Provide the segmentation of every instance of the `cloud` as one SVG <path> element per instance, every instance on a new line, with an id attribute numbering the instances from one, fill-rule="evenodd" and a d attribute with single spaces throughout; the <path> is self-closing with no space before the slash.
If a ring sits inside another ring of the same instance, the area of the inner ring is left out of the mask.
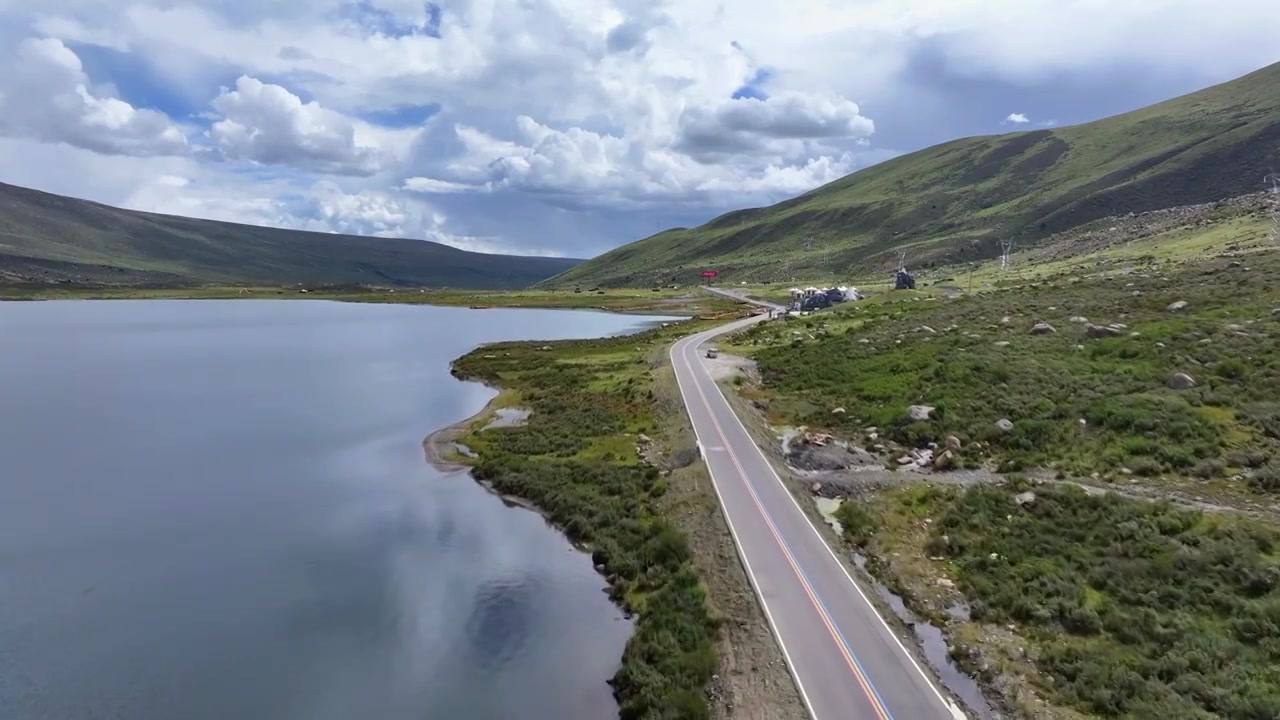
<path id="1" fill-rule="evenodd" d="M 861 115 L 857 103 L 838 96 L 786 92 L 763 99 L 746 96 L 731 99 L 711 108 L 692 108 L 682 116 L 676 147 L 697 157 L 712 158 L 722 153 L 761 150 L 769 147 L 772 140 L 863 139 L 874 133 L 874 122 Z"/>
<path id="2" fill-rule="evenodd" d="M 267 84 L 249 76 L 240 76 L 234 90 L 225 89 L 210 105 L 222 117 L 211 125 L 208 133 L 216 145 L 227 157 L 274 165 L 284 165 L 327 173 L 350 175 L 373 175 L 381 169 L 382 155 L 378 147 L 361 143 L 354 120 L 313 102 L 305 102 L 280 85 Z"/>
<path id="3" fill-rule="evenodd" d="M 143 156 L 185 154 L 190 149 L 183 131 L 162 113 L 137 108 L 113 96 L 108 88 L 92 86 L 77 55 L 57 38 L 29 38 L 20 42 L 0 82 L 0 134 L 54 143 L 64 143 L 103 154 Z"/>
<path id="4" fill-rule="evenodd" d="M 487 189 L 483 186 L 478 186 L 425 177 L 409 177 L 404 180 L 401 188 L 408 191 L 422 193 L 446 193 L 469 192 Z"/>
<path id="5" fill-rule="evenodd" d="M 1029 118 L 1024 113 L 1012 113 L 1005 118 L 1004 123 L 1025 124 L 1030 122 Z"/>
<path id="6" fill-rule="evenodd" d="M 1005 123 L 1038 128 L 1042 117 L 1076 122 L 1231 78 L 1274 60 L 1280 15 L 1262 0 L 1239 0 L 1227 14 L 1212 0 L 1154 0 L 1097 10 L 1100 0 L 1028 3 L 1023 0 L 799 0 L 793 13 L 761 0 L 455 0 L 427 4 L 419 0 L 119 0 L 62 0 L 40 3 L 0 0 L 0 48 L 35 48 L 32 61 L 13 62 L 0 82 L 0 128 L 4 176 L 108 201 L 122 199 L 155 209 L 251 219 L 256 222 L 452 238 L 481 245 L 558 249 L 579 257 L 673 224 L 692 225 L 727 209 L 776 201 L 882 159 L 956 136 L 990 130 L 992 107 L 1020 107 Z M 83 171 L 28 167 L 55 154 Z M 107 46 L 130 61 L 107 63 L 85 45 Z M 159 88 L 184 100 L 165 105 L 144 90 Z M 184 187 L 161 184 L 159 176 L 188 179 Z M 163 106 L 183 115 L 180 123 L 155 110 Z M 54 146 L 85 150 L 53 153 Z"/>

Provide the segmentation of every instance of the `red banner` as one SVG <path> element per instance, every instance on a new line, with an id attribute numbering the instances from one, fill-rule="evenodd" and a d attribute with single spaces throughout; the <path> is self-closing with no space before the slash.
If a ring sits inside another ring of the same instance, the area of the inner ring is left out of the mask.
<path id="1" fill-rule="evenodd" d="M 705 278 L 710 278 L 718 276 L 718 271 L 714 270 L 705 270 L 700 274 Z"/>

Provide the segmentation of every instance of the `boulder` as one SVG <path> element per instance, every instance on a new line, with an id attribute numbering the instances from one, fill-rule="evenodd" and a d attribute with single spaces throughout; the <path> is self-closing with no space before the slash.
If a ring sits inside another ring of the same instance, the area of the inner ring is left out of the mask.
<path id="1" fill-rule="evenodd" d="M 1011 341 L 997 341 L 993 343 L 994 346 L 1003 348 L 1011 345 Z"/>
<path id="2" fill-rule="evenodd" d="M 1173 389 L 1178 390 L 1183 390 L 1195 387 L 1197 383 L 1191 376 L 1185 373 L 1175 373 L 1168 379 L 1168 386 Z"/>
<path id="3" fill-rule="evenodd" d="M 908 466 L 914 464 L 915 461 L 914 458 L 909 455 L 905 455 L 897 458 L 897 464 L 901 466 Z"/>
<path id="4" fill-rule="evenodd" d="M 839 407 L 832 409 L 831 413 L 837 415 L 841 415 L 846 413 L 846 409 L 843 407 Z"/>
<path id="5" fill-rule="evenodd" d="M 921 405 L 913 405 L 908 407 L 906 413 L 909 420 L 913 422 L 920 422 L 929 420 L 932 412 L 935 408 L 933 406 Z"/>
<path id="6" fill-rule="evenodd" d="M 1116 337 L 1122 335 L 1122 329 L 1093 324 L 1087 324 L 1085 328 L 1086 335 L 1091 338 L 1101 338 Z"/>
<path id="7" fill-rule="evenodd" d="M 952 466 L 954 459 L 954 455 L 951 450 L 946 450 L 935 456 L 932 463 L 933 469 L 939 471 L 948 469 Z"/>
<path id="8" fill-rule="evenodd" d="M 1180 300 L 1172 303 L 1167 306 L 1166 310 L 1170 312 L 1179 312 L 1185 310 L 1188 306 L 1188 302 Z"/>
<path id="9" fill-rule="evenodd" d="M 1031 334 L 1038 335 L 1052 334 L 1056 332 L 1056 329 L 1050 324 L 1043 322 L 1037 322 L 1030 330 Z"/>
<path id="10" fill-rule="evenodd" d="M 641 433 L 638 437 L 638 441 L 643 444 L 647 444 L 651 442 L 651 438 L 645 434 Z"/>
<path id="11" fill-rule="evenodd" d="M 954 453 L 959 452 L 962 448 L 962 444 L 959 438 L 954 435 L 950 435 L 946 437 L 945 443 L 947 450 Z"/>
<path id="12" fill-rule="evenodd" d="M 1001 433 L 1008 433 L 1013 431 L 1014 427 L 1014 423 L 1006 418 L 1002 418 L 996 421 L 995 426 Z"/>
<path id="13" fill-rule="evenodd" d="M 1084 324 L 1089 322 L 1088 319 L 1082 316 L 1073 316 L 1068 319 L 1069 322 L 1080 324 Z"/>
<path id="14" fill-rule="evenodd" d="M 1033 504 L 1036 500 L 1035 492 L 1027 491 L 1015 495 L 1014 500 L 1019 506 L 1027 506 Z"/>

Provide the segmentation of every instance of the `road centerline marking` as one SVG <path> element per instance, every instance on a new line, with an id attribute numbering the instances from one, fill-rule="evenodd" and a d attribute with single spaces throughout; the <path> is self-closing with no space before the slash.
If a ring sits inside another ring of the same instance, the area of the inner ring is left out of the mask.
<path id="1" fill-rule="evenodd" d="M 730 449 L 725 450 L 737 471 L 740 479 L 750 495 L 757 510 L 766 524 L 801 586 L 854 676 L 876 714 L 880 720 L 894 720 L 848 643 L 841 633 L 801 567 L 781 536 L 775 524 L 763 506 L 736 454 Z M 695 381 L 695 387 L 717 433 L 727 447 L 728 439 L 699 383 Z"/>

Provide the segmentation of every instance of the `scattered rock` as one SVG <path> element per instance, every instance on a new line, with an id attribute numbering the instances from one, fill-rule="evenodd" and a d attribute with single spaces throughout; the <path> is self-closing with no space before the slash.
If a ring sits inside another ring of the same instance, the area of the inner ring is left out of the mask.
<path id="1" fill-rule="evenodd" d="M 1013 431 L 1014 427 L 1014 423 L 1006 418 L 1002 418 L 996 421 L 995 426 L 1001 433 L 1008 433 Z"/>
<path id="2" fill-rule="evenodd" d="M 955 588 L 955 583 L 948 578 L 940 578 L 936 581 L 939 586 L 951 589 Z"/>
<path id="3" fill-rule="evenodd" d="M 954 435 L 950 435 L 946 437 L 945 443 L 947 450 L 953 452 L 959 452 L 962 448 L 962 444 L 959 438 Z"/>
<path id="4" fill-rule="evenodd" d="M 1176 373 L 1169 378 L 1168 383 L 1169 387 L 1176 390 L 1183 390 L 1195 387 L 1197 383 L 1191 376 L 1185 373 Z"/>
<path id="5" fill-rule="evenodd" d="M 919 328 L 919 331 L 931 334 L 937 333 L 931 326 L 924 325 Z"/>
<path id="6" fill-rule="evenodd" d="M 544 345 L 539 348 L 540 351 L 548 351 L 552 350 L 551 346 L 547 345 Z"/>
<path id="7" fill-rule="evenodd" d="M 819 494 L 822 489 L 822 484 L 819 482 L 814 482 L 811 486 L 811 492 L 814 494 Z"/>
<path id="8" fill-rule="evenodd" d="M 935 408 L 933 406 L 921 405 L 913 405 L 907 408 L 907 416 L 910 421 L 915 422 L 920 422 L 929 420 L 932 412 Z"/>
<path id="9" fill-rule="evenodd" d="M 1011 345 L 1011 341 L 997 341 L 993 342 L 994 346 L 1004 348 L 1002 347 L 1007 347 Z"/>
<path id="10" fill-rule="evenodd" d="M 1167 306 L 1166 310 L 1170 312 L 1179 312 L 1185 310 L 1188 306 L 1188 302 L 1180 300 L 1175 302 L 1174 302 Z"/>
<path id="11" fill-rule="evenodd" d="M 906 466 L 914 464 L 915 461 L 914 458 L 908 455 L 901 456 L 897 460 L 897 464 L 901 466 Z"/>
<path id="12" fill-rule="evenodd" d="M 843 407 L 839 407 L 832 409 L 831 413 L 837 415 L 841 415 L 846 413 L 846 409 Z"/>
<path id="13" fill-rule="evenodd" d="M 1038 322 L 1030 330 L 1031 334 L 1040 335 L 1056 333 L 1056 329 L 1050 324 L 1043 322 Z"/>
<path id="14" fill-rule="evenodd" d="M 643 444 L 647 444 L 651 442 L 651 438 L 645 434 L 641 433 L 638 437 L 638 441 Z"/>
<path id="15" fill-rule="evenodd" d="M 1027 506 L 1033 504 L 1036 500 L 1036 496 L 1034 492 L 1030 491 L 1026 491 L 1018 494 L 1014 497 L 1014 501 L 1020 506 Z"/>
<path id="16" fill-rule="evenodd" d="M 1163 349 L 1167 347 L 1166 346 L 1165 344 L 1161 342 L 1157 342 L 1156 344 L 1155 342 L 1155 347 Z"/>
<path id="17" fill-rule="evenodd" d="M 1012 321 L 1011 317 L 1007 316 L 1005 316 L 1001 318 L 1000 323 L 1006 325 L 1010 324 Z"/>
<path id="18" fill-rule="evenodd" d="M 1116 337 L 1122 335 L 1122 329 L 1115 327 L 1111 327 L 1093 324 L 1087 324 L 1085 328 L 1086 335 L 1091 338 L 1101 338 Z"/>

